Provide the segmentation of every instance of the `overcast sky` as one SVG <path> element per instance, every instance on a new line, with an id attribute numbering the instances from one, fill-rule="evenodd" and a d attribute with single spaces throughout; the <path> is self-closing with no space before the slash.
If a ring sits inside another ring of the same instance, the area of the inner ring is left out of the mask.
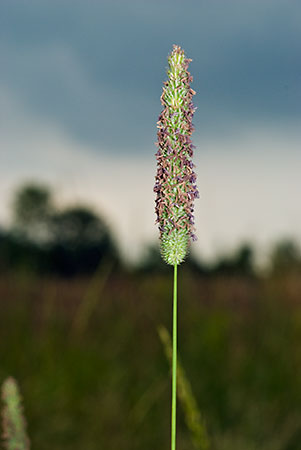
<path id="1" fill-rule="evenodd" d="M 195 159 L 201 197 L 196 206 L 198 244 L 194 244 L 199 256 L 208 256 L 231 248 L 243 240 L 251 240 L 263 248 L 278 238 L 291 235 L 301 239 L 301 211 L 299 199 L 301 191 L 301 2 L 294 0 L 154 0 L 150 1 L 104 0 L 2 0 L 0 4 L 0 222 L 7 222 L 9 205 L 13 189 L 21 183 L 33 179 L 50 183 L 54 188 L 60 204 L 68 202 L 87 202 L 107 218 L 128 257 L 134 257 L 143 243 L 156 239 L 153 186 L 156 167 L 155 157 L 156 121 L 161 109 L 160 98 L 169 54 L 173 44 L 180 45 L 193 61 L 190 65 L 197 109 L 194 120 Z"/>

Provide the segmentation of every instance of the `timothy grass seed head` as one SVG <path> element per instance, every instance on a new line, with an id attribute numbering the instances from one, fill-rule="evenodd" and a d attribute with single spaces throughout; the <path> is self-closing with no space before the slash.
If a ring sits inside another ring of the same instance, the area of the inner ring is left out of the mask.
<path id="1" fill-rule="evenodd" d="M 175 44 L 171 53 L 168 58 L 168 81 L 164 82 L 163 92 L 161 96 L 161 102 L 164 108 L 159 116 L 157 124 L 157 134 L 158 140 L 156 144 L 158 148 L 156 155 L 157 161 L 157 172 L 155 180 L 154 192 L 156 193 L 156 221 L 159 225 L 162 258 L 169 264 L 174 265 L 183 262 L 188 250 L 190 239 L 195 240 L 194 213 L 194 201 L 199 195 L 196 185 L 196 177 L 192 160 L 194 147 L 190 137 L 194 129 L 192 120 L 195 109 L 191 100 L 196 91 L 190 88 L 190 83 L 193 79 L 187 69 L 191 59 L 186 58 L 183 50 Z"/>

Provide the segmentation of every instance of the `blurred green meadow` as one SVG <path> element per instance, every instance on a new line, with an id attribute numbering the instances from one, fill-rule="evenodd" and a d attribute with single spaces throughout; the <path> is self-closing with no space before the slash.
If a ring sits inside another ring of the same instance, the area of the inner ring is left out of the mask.
<path id="1" fill-rule="evenodd" d="M 111 450 L 168 449 L 170 436 L 170 365 L 157 328 L 171 329 L 171 270 L 161 261 L 155 248 L 150 248 L 145 259 L 139 266 L 130 268 L 120 261 L 112 239 L 101 231 L 92 240 L 99 252 L 89 244 L 86 248 L 79 236 L 91 236 L 84 226 L 77 235 L 75 222 L 60 221 L 56 212 L 55 226 L 66 227 L 65 242 L 60 228 L 59 236 L 62 241 L 57 242 L 43 221 L 51 217 L 42 208 L 39 214 L 15 223 L 15 228 L 3 232 L 0 242 L 1 260 L 0 289 L 0 383 L 9 376 L 16 377 L 21 390 L 32 448 L 42 450 L 59 449 Z M 254 270 L 252 247 L 244 246 L 234 255 L 221 258 L 210 268 L 190 258 L 179 270 L 179 356 L 209 440 L 211 450 L 296 450 L 301 448 L 301 260 L 299 250 L 293 243 L 285 242 L 275 247 L 268 270 L 263 273 Z M 203 449 L 187 424 L 187 413 L 183 399 L 178 402 L 178 450 Z M 73 272 L 53 270 L 53 262 L 58 254 L 72 262 Z M 81 215 L 81 225 L 94 222 L 87 213 Z M 42 226 L 43 232 L 30 235 L 29 231 Z M 90 260 L 88 266 L 83 265 L 83 255 Z M 111 245 L 103 246 L 103 235 Z"/>

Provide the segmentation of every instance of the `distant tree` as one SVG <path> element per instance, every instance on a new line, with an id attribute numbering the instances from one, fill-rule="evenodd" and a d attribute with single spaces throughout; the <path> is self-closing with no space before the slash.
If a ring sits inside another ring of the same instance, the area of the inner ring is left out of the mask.
<path id="1" fill-rule="evenodd" d="M 159 244 L 150 244 L 145 247 L 141 258 L 136 267 L 136 271 L 140 273 L 164 273 L 168 272 L 168 265 L 163 261 L 160 253 L 160 249 Z"/>
<path id="2" fill-rule="evenodd" d="M 247 275 L 249 276 L 254 275 L 254 252 L 250 244 L 242 244 L 233 255 L 225 256 L 220 257 L 213 266 L 212 271 L 213 274 L 218 273 L 226 275 Z"/>
<path id="3" fill-rule="evenodd" d="M 27 238 L 24 239 L 23 235 L 16 234 L 15 232 L 6 231 L 0 234 L 0 271 L 3 273 L 11 270 L 20 269 L 24 270 L 27 272 L 39 272 L 37 273 L 45 272 L 49 269 L 47 253 L 46 249 L 36 243 L 32 242 Z"/>
<path id="4" fill-rule="evenodd" d="M 52 216 L 52 236 L 51 257 L 53 269 L 64 275 L 74 275 L 80 273 L 90 272 L 96 269 L 100 262 L 104 259 L 109 259 L 117 261 L 117 251 L 108 228 L 104 221 L 95 213 L 85 206 L 74 206 Z"/>
<path id="5" fill-rule="evenodd" d="M 277 273 L 287 271 L 292 269 L 301 268 L 301 256 L 300 249 L 297 244 L 292 239 L 286 239 L 277 243 L 272 250 L 270 262 L 271 267 L 271 271 Z"/>
<path id="6" fill-rule="evenodd" d="M 234 264 L 238 271 L 245 274 L 252 274 L 254 271 L 254 251 L 250 244 L 243 244 L 238 250 L 238 251 L 234 258 Z"/>
<path id="7" fill-rule="evenodd" d="M 13 201 L 12 226 L 10 230 L 0 232 L 0 267 L 2 271 L 20 267 L 34 271 L 46 273 L 52 272 L 62 275 L 70 276 L 82 273 L 89 273 L 95 270 L 103 260 L 109 260 L 117 264 L 119 260 L 118 253 L 109 229 L 104 220 L 86 206 L 67 207 L 61 211 L 57 211 L 49 188 L 41 184 L 30 183 L 22 186 L 16 191 Z"/>
<path id="8" fill-rule="evenodd" d="M 47 186 L 40 184 L 30 183 L 20 187 L 16 193 L 13 202 L 13 229 L 17 234 L 21 235 L 23 239 L 26 238 L 34 242 L 41 243 L 49 238 L 49 224 L 53 211 L 52 196 L 50 191 Z"/>

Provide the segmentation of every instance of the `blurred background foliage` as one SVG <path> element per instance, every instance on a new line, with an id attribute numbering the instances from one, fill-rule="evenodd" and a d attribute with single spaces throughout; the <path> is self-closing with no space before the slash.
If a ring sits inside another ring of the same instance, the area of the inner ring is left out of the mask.
<path id="1" fill-rule="evenodd" d="M 0 382 L 12 375 L 18 380 L 23 396 L 32 448 L 43 450 L 78 449 L 137 450 L 169 447 L 170 401 L 170 367 L 157 332 L 158 325 L 170 330 L 171 316 L 171 277 L 169 267 L 163 263 L 157 247 L 149 246 L 137 267 L 130 267 L 122 260 L 114 238 L 105 220 L 85 205 L 57 206 L 50 189 L 45 185 L 27 184 L 17 190 L 13 203 L 12 219 L 9 227 L 0 229 Z M 299 245 L 288 239 L 277 243 L 271 251 L 268 267 L 262 272 L 255 268 L 255 254 L 251 244 L 243 244 L 232 254 L 222 256 L 210 265 L 189 257 L 179 272 L 179 352 L 187 387 L 194 410 L 198 408 L 206 427 L 210 448 L 218 450 L 297 450 L 301 448 L 301 258 Z M 178 409 L 178 450 L 201 448 L 187 425 L 187 408 L 180 403 Z"/>
<path id="2" fill-rule="evenodd" d="M 86 273 L 92 273 L 105 258 L 118 263 L 119 259 L 117 249 L 107 225 L 103 219 L 95 212 L 85 205 L 75 205 L 60 209 L 56 207 L 50 189 L 46 186 L 32 183 L 22 186 L 16 192 L 13 202 L 12 220 L 11 227 L 7 230 L 2 230 L 0 237 L 0 266 L 2 271 L 6 271 L 24 268 L 27 272 L 31 271 L 37 274 L 56 274 L 62 276 L 73 276 Z"/>

